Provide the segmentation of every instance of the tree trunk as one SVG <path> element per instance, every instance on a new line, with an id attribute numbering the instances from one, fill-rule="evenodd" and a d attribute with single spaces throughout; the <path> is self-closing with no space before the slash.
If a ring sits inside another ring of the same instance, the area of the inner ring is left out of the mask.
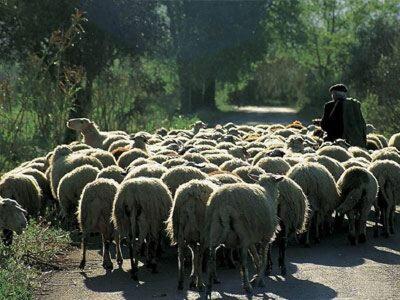
<path id="1" fill-rule="evenodd" d="M 92 92 L 93 76 L 87 76 L 86 83 L 84 87 L 76 93 L 74 101 L 69 113 L 69 119 L 76 118 L 80 118 L 87 117 L 90 108 L 92 97 Z M 76 132 L 67 128 L 64 135 L 64 140 L 67 144 L 75 140 L 76 140 Z"/>
<path id="2" fill-rule="evenodd" d="M 216 90 L 216 81 L 215 77 L 211 76 L 210 76 L 206 79 L 205 83 L 204 96 L 204 107 L 210 110 L 216 110 L 215 96 Z"/>
<path id="3" fill-rule="evenodd" d="M 192 109 L 191 96 L 191 90 L 190 86 L 189 75 L 185 66 L 183 62 L 178 62 L 179 67 L 178 68 L 178 73 L 180 85 L 180 108 L 181 112 L 185 114 L 190 113 Z"/>
<path id="4" fill-rule="evenodd" d="M 193 112 L 204 107 L 204 101 L 203 90 L 203 86 L 192 85 L 191 90 L 191 95 L 192 111 L 190 112 Z"/>

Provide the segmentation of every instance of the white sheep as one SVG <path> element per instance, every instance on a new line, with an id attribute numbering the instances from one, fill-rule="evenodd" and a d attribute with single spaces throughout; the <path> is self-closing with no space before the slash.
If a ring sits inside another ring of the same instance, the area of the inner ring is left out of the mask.
<path id="1" fill-rule="evenodd" d="M 244 166 L 248 166 L 251 165 L 247 162 L 237 158 L 231 160 L 229 160 L 220 165 L 220 170 L 223 171 L 231 172 L 240 167 Z"/>
<path id="2" fill-rule="evenodd" d="M 394 222 L 396 205 L 400 205 L 400 166 L 398 163 L 388 160 L 377 160 L 370 165 L 369 169 L 376 178 L 379 185 L 379 189 L 378 200 L 375 206 L 376 217 L 375 236 L 378 236 L 378 226 L 379 212 L 382 213 L 384 236 L 388 238 L 389 233 L 394 234 Z"/>
<path id="3" fill-rule="evenodd" d="M 97 177 L 97 179 L 102 178 L 106 178 L 115 180 L 117 183 L 121 183 L 124 179 L 127 174 L 126 171 L 119 167 L 115 165 L 114 166 L 110 166 L 101 170 L 98 174 Z"/>
<path id="4" fill-rule="evenodd" d="M 317 154 L 320 155 L 324 155 L 332 158 L 335 159 L 340 162 L 344 162 L 348 160 L 353 157 L 352 154 L 347 151 L 347 150 L 340 146 L 334 145 L 322 147 L 321 148 L 317 150 Z"/>
<path id="5" fill-rule="evenodd" d="M 315 228 L 315 238 L 318 243 L 320 239 L 319 228 L 325 219 L 330 222 L 330 216 L 339 204 L 339 197 L 335 181 L 331 174 L 325 167 L 318 163 L 308 162 L 300 163 L 290 169 L 287 175 L 290 179 L 294 180 L 303 190 L 309 202 L 310 210 L 310 219 L 306 237 L 306 245 L 309 246 L 310 242 L 310 235 L 311 225 L 314 224 Z"/>
<path id="6" fill-rule="evenodd" d="M 244 182 L 249 183 L 253 183 L 253 179 L 249 176 L 251 174 L 256 175 L 260 175 L 265 174 L 264 170 L 261 168 L 257 166 L 242 166 L 244 167 L 240 167 L 234 170 L 232 173 L 233 174 L 241 178 Z"/>
<path id="7" fill-rule="evenodd" d="M 205 233 L 205 240 L 208 251 L 208 272 L 207 295 L 211 297 L 212 283 L 216 278 L 215 270 L 216 248 L 223 244 L 229 248 L 238 248 L 240 253 L 241 271 L 244 291 L 252 293 L 252 286 L 249 280 L 249 273 L 247 263 L 248 250 L 260 242 L 260 249 L 262 258 L 257 268 L 257 275 L 252 279 L 253 284 L 262 286 L 265 285 L 264 275 L 267 263 L 268 246 L 274 235 L 278 224 L 277 209 L 278 183 L 283 177 L 272 175 L 267 176 L 263 175 L 258 179 L 259 185 L 241 183 L 237 184 L 224 185 L 216 190 L 210 197 L 206 210 Z"/>
<path id="8" fill-rule="evenodd" d="M 318 156 L 313 156 L 307 157 L 303 160 L 305 161 L 318 163 L 324 166 L 331 174 L 335 180 L 336 181 L 338 180 L 345 170 L 345 169 L 337 160 L 327 156 L 323 155 L 316 155 Z"/>
<path id="9" fill-rule="evenodd" d="M 289 171 L 290 167 L 289 163 L 286 162 L 283 158 L 279 157 L 264 157 L 258 161 L 256 165 L 268 173 L 272 173 L 278 175 L 284 175 Z"/>
<path id="10" fill-rule="evenodd" d="M 372 173 L 363 167 L 351 167 L 345 171 L 338 181 L 337 186 L 341 203 L 336 211 L 341 214 L 346 214 L 349 220 L 349 240 L 352 245 L 354 245 L 358 242 L 362 243 L 366 242 L 366 224 L 368 215 L 371 210 L 371 208 L 375 201 L 378 193 L 378 182 Z"/>
<path id="11" fill-rule="evenodd" d="M 151 163 L 153 164 L 146 164 L 132 168 L 129 172 L 125 178 L 125 180 L 127 180 L 139 177 L 144 177 L 161 178 L 168 170 L 167 168 L 163 166 L 156 163 Z"/>
<path id="12" fill-rule="evenodd" d="M 179 272 L 178 289 L 182 291 L 184 280 L 184 262 L 185 256 L 184 254 L 186 246 L 190 248 L 192 253 L 192 268 L 190 286 L 192 288 L 203 289 L 202 272 L 202 264 L 204 248 L 203 232 L 205 219 L 205 215 L 207 202 L 211 194 L 218 186 L 207 180 L 193 180 L 182 185 L 177 189 L 173 204 L 167 223 L 167 233 L 171 240 L 172 244 L 178 246 L 178 268 Z"/>
<path id="13" fill-rule="evenodd" d="M 137 250 L 146 240 L 147 246 L 150 250 L 150 260 L 149 265 L 152 269 L 153 273 L 157 272 L 156 254 L 161 234 L 164 228 L 164 223 L 167 219 L 170 208 L 172 204 L 172 197 L 167 187 L 160 179 L 140 177 L 123 182 L 120 186 L 114 201 L 112 219 L 121 237 L 127 237 L 130 251 L 131 271 L 131 275 L 134 280 L 138 280 L 137 274 L 138 266 Z"/>
<path id="14" fill-rule="evenodd" d="M 109 249 L 113 238 L 116 242 L 116 253 L 118 266 L 121 266 L 123 262 L 120 245 L 119 235 L 114 229 L 111 219 L 114 199 L 118 188 L 118 183 L 112 179 L 100 178 L 86 185 L 80 197 L 77 213 L 78 222 L 82 233 L 82 259 L 79 268 L 84 269 L 86 262 L 86 255 L 87 241 L 90 233 L 94 232 L 98 232 L 102 235 L 103 251 L 103 262 L 102 266 L 107 270 L 113 269 L 113 265 L 111 261 Z"/>
<path id="15" fill-rule="evenodd" d="M 81 153 L 75 153 L 70 150 L 68 146 L 64 145 L 56 147 L 52 156 L 49 163 L 50 164 L 48 173 L 50 181 L 50 185 L 53 197 L 56 199 L 57 195 L 58 186 L 61 179 L 64 175 L 78 167 L 84 165 L 90 165 L 99 169 L 103 169 L 103 166 L 99 160 L 93 157 L 89 157 Z"/>
<path id="16" fill-rule="evenodd" d="M 78 205 L 81 194 L 85 186 L 89 183 L 95 180 L 99 172 L 99 169 L 89 165 L 83 165 L 73 170 L 65 175 L 61 180 L 59 184 L 57 194 L 57 198 L 59 202 L 61 210 L 61 215 L 64 219 L 68 228 L 74 224 L 75 218 L 74 218 Z"/>
<path id="17" fill-rule="evenodd" d="M 27 226 L 27 218 L 26 220 L 27 211 L 23 209 L 17 201 L 7 198 L 0 198 L 0 231 L 3 231 L 3 241 L 5 245 L 12 245 L 12 238 L 13 232 L 15 232 L 20 235 Z"/>
<path id="18" fill-rule="evenodd" d="M 400 151 L 400 133 L 395 133 L 397 134 L 393 134 L 390 138 L 388 144 L 389 147 L 394 147 L 398 150 Z"/>
<path id="19" fill-rule="evenodd" d="M 194 179 L 206 179 L 207 175 L 203 172 L 194 167 L 188 166 L 178 166 L 170 169 L 162 175 L 161 179 L 166 185 L 174 196 L 177 189 L 180 185 Z"/>
<path id="20" fill-rule="evenodd" d="M 134 161 L 139 158 L 148 158 L 149 156 L 146 152 L 140 149 L 136 148 L 124 152 L 118 159 L 117 162 L 118 166 L 124 169 L 125 169 Z"/>
<path id="21" fill-rule="evenodd" d="M 4 176 L 3 177 L 0 182 L 0 196 L 4 198 L 14 199 L 16 201 L 27 211 L 29 216 L 34 216 L 38 215 L 41 207 L 42 197 L 42 193 L 40 188 L 38 184 L 35 179 L 31 176 L 17 173 L 15 174 L 11 173 Z"/>

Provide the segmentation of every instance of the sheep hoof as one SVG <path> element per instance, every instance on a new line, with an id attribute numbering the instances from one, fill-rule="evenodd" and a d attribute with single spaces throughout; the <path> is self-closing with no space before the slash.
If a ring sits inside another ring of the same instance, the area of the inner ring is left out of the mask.
<path id="1" fill-rule="evenodd" d="M 212 291 L 211 292 L 211 287 L 207 285 L 207 286 L 205 294 L 206 299 L 211 299 Z"/>
<path id="2" fill-rule="evenodd" d="M 206 286 L 202 283 L 199 283 L 197 286 L 197 291 L 200 292 L 204 291 L 205 287 Z"/>
<path id="3" fill-rule="evenodd" d="M 360 234 L 358 238 L 358 242 L 361 243 L 365 243 L 366 241 L 366 235 L 364 234 Z"/>
<path id="4" fill-rule="evenodd" d="M 103 262 L 103 265 L 102 265 L 105 270 L 112 270 L 113 268 L 113 266 L 112 262 Z"/>
<path id="5" fill-rule="evenodd" d="M 123 259 L 117 259 L 117 263 L 119 267 L 122 267 L 123 263 Z"/>
<path id="6" fill-rule="evenodd" d="M 178 289 L 179 290 L 183 290 L 183 281 L 179 281 L 178 284 L 177 290 Z"/>
<path id="7" fill-rule="evenodd" d="M 219 284 L 222 282 L 216 277 L 213 278 L 213 283 L 215 284 Z"/>
<path id="8" fill-rule="evenodd" d="M 348 238 L 349 241 L 352 246 L 355 246 L 356 244 L 356 240 L 355 236 L 349 235 Z"/>
<path id="9" fill-rule="evenodd" d="M 136 272 L 132 270 L 130 274 L 132 279 L 135 281 L 138 281 L 139 280 Z"/>
<path id="10" fill-rule="evenodd" d="M 244 284 L 243 287 L 243 289 L 246 293 L 251 295 L 252 293 L 253 295 L 253 289 L 251 284 L 249 282 L 248 284 Z"/>
<path id="11" fill-rule="evenodd" d="M 82 260 L 79 266 L 80 269 L 83 270 L 84 270 L 86 262 L 83 260 Z"/>

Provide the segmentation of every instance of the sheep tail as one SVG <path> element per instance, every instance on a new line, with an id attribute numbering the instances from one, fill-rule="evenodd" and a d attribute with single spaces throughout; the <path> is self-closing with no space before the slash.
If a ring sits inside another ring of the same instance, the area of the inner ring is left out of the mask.
<path id="1" fill-rule="evenodd" d="M 340 213 L 344 213 L 354 208 L 358 202 L 362 198 L 363 188 L 362 190 L 361 186 L 350 191 L 345 198 L 343 202 L 336 210 Z"/>

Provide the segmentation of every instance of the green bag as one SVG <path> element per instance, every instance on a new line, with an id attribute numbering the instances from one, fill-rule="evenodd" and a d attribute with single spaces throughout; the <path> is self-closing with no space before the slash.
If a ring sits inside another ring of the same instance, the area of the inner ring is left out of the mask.
<path id="1" fill-rule="evenodd" d="M 350 145 L 354 146 L 358 146 L 366 149 L 366 123 L 362 115 L 361 108 L 361 103 L 355 99 L 348 98 L 344 101 L 343 110 L 343 137 Z"/>

